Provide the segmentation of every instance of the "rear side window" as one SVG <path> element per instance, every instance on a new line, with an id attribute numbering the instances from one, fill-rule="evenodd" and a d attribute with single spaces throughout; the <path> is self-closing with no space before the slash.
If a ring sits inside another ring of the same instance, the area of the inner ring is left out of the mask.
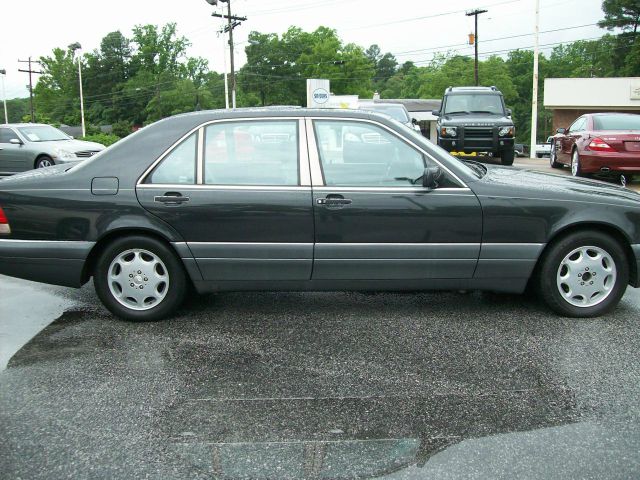
<path id="1" fill-rule="evenodd" d="M 244 121 L 212 124 L 205 128 L 204 167 L 204 182 L 210 185 L 237 185 L 254 186 L 259 185 L 286 186 L 298 186 L 298 122 L 294 120 L 274 121 Z"/>
<path id="2" fill-rule="evenodd" d="M 640 130 L 640 115 L 598 115 L 593 117 L 594 125 L 594 130 Z"/>
<path id="3" fill-rule="evenodd" d="M 152 172 L 147 178 L 145 183 L 150 184 L 195 184 L 197 150 L 196 132 L 182 142 L 169 153 Z"/>

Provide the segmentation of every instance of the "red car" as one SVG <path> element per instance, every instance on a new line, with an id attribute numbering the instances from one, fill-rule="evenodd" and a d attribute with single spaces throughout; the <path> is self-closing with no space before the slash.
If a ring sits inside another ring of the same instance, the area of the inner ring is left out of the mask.
<path id="1" fill-rule="evenodd" d="M 623 185 L 634 174 L 640 174 L 640 115 L 619 113 L 595 113 L 582 115 L 567 129 L 559 128 L 551 143 L 550 163 L 552 168 L 560 168 L 565 165 L 570 165 L 573 176 L 586 176 L 592 174 L 606 174 L 618 177 Z"/>

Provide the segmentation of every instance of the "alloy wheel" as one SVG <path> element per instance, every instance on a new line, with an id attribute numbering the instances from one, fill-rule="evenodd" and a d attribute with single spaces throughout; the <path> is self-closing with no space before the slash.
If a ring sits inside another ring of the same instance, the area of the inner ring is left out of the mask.
<path id="1" fill-rule="evenodd" d="M 108 284 L 110 292 L 119 303 L 130 309 L 140 311 L 148 310 L 159 304 L 166 296 L 170 285 L 169 273 L 163 261 L 156 254 L 144 249 L 130 249 L 119 254 L 112 261 L 108 270 Z"/>
<path id="2" fill-rule="evenodd" d="M 615 286 L 617 275 L 616 265 L 611 254 L 599 247 L 593 246 L 584 246 L 576 248 L 567 254 L 561 262 L 558 268 L 556 281 L 558 290 L 566 302 L 577 307 L 592 307 L 602 302 L 609 296 Z"/>

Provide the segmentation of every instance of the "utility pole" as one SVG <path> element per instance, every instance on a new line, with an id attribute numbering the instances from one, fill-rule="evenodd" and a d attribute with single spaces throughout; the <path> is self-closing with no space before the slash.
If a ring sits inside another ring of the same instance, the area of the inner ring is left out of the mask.
<path id="1" fill-rule="evenodd" d="M 22 60 L 18 60 L 19 63 L 28 63 L 28 70 L 21 69 L 17 70 L 20 72 L 29 73 L 29 82 L 30 102 L 31 122 L 35 124 L 35 119 L 33 99 L 33 91 L 32 74 L 41 74 L 45 73 L 41 71 L 36 71 L 32 69 L 32 63 L 40 64 L 40 61 L 32 61 L 30 56 L 26 61 Z"/>
<path id="2" fill-rule="evenodd" d="M 227 19 L 228 23 L 222 30 L 224 33 L 229 32 L 230 62 L 230 68 L 231 98 L 232 108 L 236 108 L 236 80 L 234 66 L 234 54 L 233 33 L 233 29 L 241 24 L 242 21 L 246 21 L 248 17 L 233 16 L 231 13 L 231 0 L 218 0 L 223 3 L 227 3 L 227 15 L 215 13 L 211 16 Z M 217 0 L 215 3 L 211 3 L 214 5 L 217 4 Z M 212 1 L 206 0 L 210 3 Z"/>
<path id="3" fill-rule="evenodd" d="M 82 137 L 86 136 L 85 120 L 84 111 L 83 88 L 82 80 L 81 61 L 81 55 L 77 55 L 78 66 L 79 88 L 80 98 L 81 120 Z M 67 46 L 72 53 L 72 56 L 75 55 L 76 51 L 82 49 L 82 46 L 78 41 Z"/>
<path id="4" fill-rule="evenodd" d="M 534 157 L 537 140 L 538 101 L 539 66 L 539 0 L 535 0 L 535 43 L 534 54 L 533 75 L 532 98 L 531 126 L 530 151 L 530 156 Z"/>
<path id="5" fill-rule="evenodd" d="M 8 116 L 7 109 L 6 96 L 5 89 L 4 78 L 6 75 L 6 70 L 4 69 L 0 69 L 0 77 L 2 80 L 2 95 L 4 107 L 5 124 L 8 124 Z"/>
<path id="6" fill-rule="evenodd" d="M 475 16 L 475 39 L 474 43 L 475 49 L 475 65 L 474 69 L 475 77 L 475 85 L 478 86 L 479 84 L 478 58 L 478 15 L 485 13 L 487 13 L 487 10 L 477 9 L 466 13 L 466 16 Z"/>

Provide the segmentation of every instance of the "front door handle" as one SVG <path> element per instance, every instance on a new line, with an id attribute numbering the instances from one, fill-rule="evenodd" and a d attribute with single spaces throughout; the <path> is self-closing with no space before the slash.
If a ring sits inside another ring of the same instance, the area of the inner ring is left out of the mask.
<path id="1" fill-rule="evenodd" d="M 323 206 L 327 208 L 343 208 L 344 206 L 352 204 L 352 199 L 345 199 L 342 195 L 332 194 L 324 198 L 318 198 L 316 201 L 317 204 Z"/>
<path id="2" fill-rule="evenodd" d="M 154 197 L 154 202 L 161 203 L 171 206 L 175 206 L 189 201 L 190 199 L 189 197 L 185 196 L 178 192 L 168 192 L 163 195 Z"/>

